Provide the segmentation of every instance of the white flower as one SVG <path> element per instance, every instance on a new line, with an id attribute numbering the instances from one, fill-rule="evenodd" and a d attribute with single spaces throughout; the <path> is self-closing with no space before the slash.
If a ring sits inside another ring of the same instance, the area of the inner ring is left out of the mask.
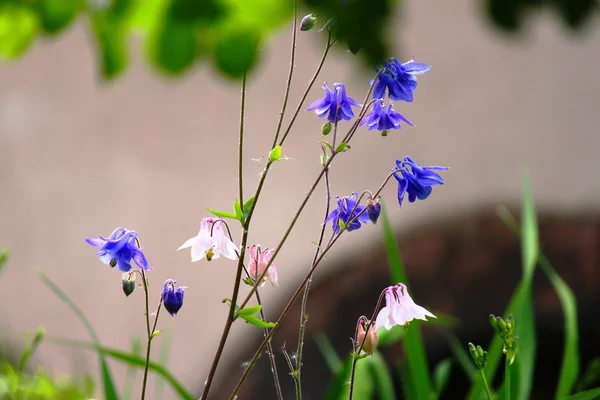
<path id="1" fill-rule="evenodd" d="M 404 326 L 414 319 L 427 320 L 426 317 L 431 317 L 436 318 L 432 313 L 415 303 L 410 296 L 405 285 L 401 283 L 391 286 L 385 289 L 385 294 L 386 306 L 380 310 L 375 322 L 376 331 L 385 326 L 387 330 L 396 325 Z"/>
<path id="2" fill-rule="evenodd" d="M 222 255 L 232 260 L 237 259 L 238 250 L 236 246 L 225 232 L 223 228 L 224 222 L 221 218 L 204 218 L 201 222 L 198 235 L 187 240 L 178 250 L 191 247 L 191 262 L 202 260 L 205 256 L 208 261 L 218 258 Z"/>

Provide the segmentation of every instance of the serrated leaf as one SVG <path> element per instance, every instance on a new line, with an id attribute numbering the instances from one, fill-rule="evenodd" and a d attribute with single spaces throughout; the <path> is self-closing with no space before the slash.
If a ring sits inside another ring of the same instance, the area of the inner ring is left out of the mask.
<path id="1" fill-rule="evenodd" d="M 280 159 L 282 150 L 281 146 L 276 146 L 270 151 L 269 156 L 269 161 L 277 161 Z"/>
<path id="2" fill-rule="evenodd" d="M 243 217 L 243 213 L 239 200 L 236 199 L 234 202 L 234 206 L 235 218 L 241 221 L 242 221 Z"/>
<path id="3" fill-rule="evenodd" d="M 215 210 L 208 208 L 206 208 L 207 211 L 214 215 L 218 217 L 233 219 L 238 219 L 236 215 L 236 214 L 228 212 L 221 211 Z"/>
<path id="4" fill-rule="evenodd" d="M 254 306 L 248 307 L 238 310 L 236 314 L 237 316 L 242 317 L 250 315 L 254 315 L 259 312 L 262 308 L 262 305 L 258 305 Z"/>

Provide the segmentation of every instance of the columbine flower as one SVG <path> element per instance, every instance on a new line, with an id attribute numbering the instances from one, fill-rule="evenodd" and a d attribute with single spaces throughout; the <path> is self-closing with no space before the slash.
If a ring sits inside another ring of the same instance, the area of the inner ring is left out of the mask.
<path id="1" fill-rule="evenodd" d="M 413 102 L 413 93 L 417 86 L 417 80 L 415 76 L 427 72 L 431 69 L 430 65 L 416 62 L 412 59 L 404 64 L 400 63 L 396 58 L 390 58 L 388 61 L 383 63 L 383 69 L 374 82 L 373 95 L 373 99 L 383 99 L 387 88 L 390 100 L 401 100 L 409 102 Z"/>
<path id="2" fill-rule="evenodd" d="M 123 272 L 122 275 L 122 287 L 123 291 L 126 296 L 127 297 L 132 294 L 135 289 L 135 285 L 136 275 L 135 273 L 127 273 Z"/>
<path id="3" fill-rule="evenodd" d="M 225 222 L 220 218 L 204 218 L 201 222 L 198 235 L 186 241 L 178 250 L 191 247 L 191 258 L 192 262 L 199 261 L 206 257 L 208 261 L 218 258 L 222 255 L 225 257 L 233 260 L 237 258 L 237 254 L 238 250 L 236 246 L 225 232 L 223 228 Z"/>
<path id="4" fill-rule="evenodd" d="M 408 193 L 408 199 L 411 203 L 416 201 L 417 199 L 422 200 L 426 199 L 432 192 L 432 186 L 441 185 L 445 182 L 440 175 L 433 171 L 440 171 L 447 170 L 450 168 L 439 166 L 421 166 L 412 160 L 410 157 L 406 156 L 403 162 L 397 159 L 396 163 L 399 173 L 395 173 L 394 176 L 398 182 L 398 202 L 401 207 L 405 194 Z"/>
<path id="5" fill-rule="evenodd" d="M 247 247 L 250 256 L 249 267 L 249 275 L 255 282 L 263 272 L 273 255 L 274 249 L 265 248 L 261 249 L 260 245 L 252 245 Z M 275 264 L 271 264 L 262 283 L 263 285 L 268 277 L 272 285 L 278 286 L 278 277 Z"/>
<path id="6" fill-rule="evenodd" d="M 175 289 L 175 281 L 171 279 L 167 279 L 164 284 L 163 288 L 162 297 L 162 301 L 165 308 L 171 315 L 171 316 L 175 316 L 181 308 L 183 304 L 184 291 L 187 287 L 182 286 Z"/>
<path id="7" fill-rule="evenodd" d="M 366 124 L 369 130 L 377 130 L 381 131 L 393 129 L 401 129 L 401 122 L 403 121 L 412 127 L 414 125 L 398 112 L 394 111 L 392 103 L 390 101 L 387 111 L 382 100 L 376 100 L 373 104 L 372 111 L 363 118 L 360 124 L 361 126 Z"/>
<path id="8" fill-rule="evenodd" d="M 376 224 L 381 211 L 381 207 L 380 198 L 378 197 L 375 199 L 369 198 L 367 201 L 367 214 L 369 218 L 370 221 L 374 224 Z"/>
<path id="9" fill-rule="evenodd" d="M 375 328 L 377 332 L 382 326 L 388 330 L 395 325 L 405 326 L 414 319 L 427 320 L 426 317 L 436 318 L 433 314 L 422 307 L 414 303 L 407 290 L 406 286 L 399 282 L 397 285 L 388 287 L 384 290 L 385 296 L 386 306 L 381 309 L 376 319 Z"/>
<path id="10" fill-rule="evenodd" d="M 361 212 L 364 210 L 365 206 L 358 204 L 357 206 L 358 197 L 358 193 L 354 192 L 351 196 L 345 196 L 341 198 L 337 197 L 337 208 L 331 212 L 324 222 L 326 223 L 332 220 L 332 229 L 336 234 L 340 232 L 341 225 L 343 225 L 347 231 L 351 231 L 359 229 L 362 224 L 369 222 L 369 217 L 367 212 Z M 349 224 L 348 224 L 350 220 L 355 218 L 360 213 L 359 217 Z"/>
<path id="11" fill-rule="evenodd" d="M 317 17 L 313 14 L 312 13 L 303 17 L 300 24 L 300 30 L 303 31 L 308 31 L 312 29 L 315 25 L 317 21 Z"/>
<path id="12" fill-rule="evenodd" d="M 336 123 L 336 113 L 337 115 L 337 120 L 350 120 L 355 116 L 351 106 L 360 107 L 361 105 L 353 99 L 346 95 L 346 89 L 344 84 L 340 83 L 333 83 L 334 91 L 330 90 L 325 82 L 322 87 L 325 91 L 325 97 L 312 103 L 307 109 L 307 111 L 315 111 L 318 117 L 321 118 L 327 115 L 328 120 L 332 123 Z"/>
<path id="13" fill-rule="evenodd" d="M 151 269 L 146 258 L 141 249 L 136 247 L 137 232 L 120 227 L 113 231 L 107 239 L 100 235 L 99 238 L 85 238 L 86 242 L 91 245 L 98 248 L 97 254 L 102 262 L 113 267 L 118 266 L 119 270 L 123 272 L 128 272 L 131 268 L 131 260 L 133 259 L 138 266 L 144 270 L 149 270 Z"/>

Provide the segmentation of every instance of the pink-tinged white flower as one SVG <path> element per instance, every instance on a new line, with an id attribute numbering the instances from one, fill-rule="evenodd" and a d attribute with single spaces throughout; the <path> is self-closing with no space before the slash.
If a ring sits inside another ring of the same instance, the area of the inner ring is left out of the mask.
<path id="1" fill-rule="evenodd" d="M 386 288 L 384 292 L 385 296 L 386 306 L 380 310 L 375 323 L 376 331 L 385 326 L 387 330 L 396 325 L 406 326 L 406 324 L 414 319 L 427 320 L 426 317 L 436 318 L 432 313 L 415 303 L 410 296 L 405 285 L 401 283 Z"/>
<path id="2" fill-rule="evenodd" d="M 264 271 L 267 265 L 271 259 L 274 253 L 274 249 L 269 249 L 267 248 L 261 249 L 260 245 L 252 245 L 247 247 L 250 257 L 248 271 L 252 279 L 256 281 Z M 278 286 L 278 277 L 275 264 L 271 264 L 268 269 L 262 284 L 263 286 L 267 279 L 274 285 Z"/>
<path id="3" fill-rule="evenodd" d="M 358 321 L 356 334 L 355 345 L 356 349 L 360 348 L 362 344 L 362 350 L 365 354 L 370 355 L 374 352 L 377 346 L 378 340 L 378 336 L 375 327 L 370 324 L 366 317 L 361 316 Z M 365 327 L 369 327 L 366 330 Z"/>
<path id="4" fill-rule="evenodd" d="M 178 250 L 191 247 L 191 261 L 193 262 L 201 260 L 205 258 L 209 261 L 218 258 L 222 255 L 227 258 L 234 260 L 238 258 L 238 249 L 225 232 L 224 228 L 226 228 L 225 223 L 221 218 L 204 218 L 201 222 L 198 235 L 187 240 Z"/>

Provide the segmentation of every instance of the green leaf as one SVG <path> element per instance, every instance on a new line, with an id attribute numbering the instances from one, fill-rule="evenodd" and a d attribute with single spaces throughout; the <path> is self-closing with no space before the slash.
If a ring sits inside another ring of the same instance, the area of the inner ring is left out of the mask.
<path id="1" fill-rule="evenodd" d="M 129 399 L 132 397 L 135 381 L 137 369 L 129 365 L 126 372 L 124 388 L 122 393 L 124 399 Z M 132 338 L 130 346 L 131 353 L 141 357 L 142 351 L 142 347 L 141 342 L 139 336 L 135 335 Z"/>
<path id="2" fill-rule="evenodd" d="M 149 61 L 159 70 L 170 75 L 179 75 L 188 70 L 194 63 L 198 54 L 195 29 L 193 24 L 189 22 L 184 22 L 167 19 L 161 23 L 156 25 L 149 35 L 147 43 L 146 52 Z"/>
<path id="3" fill-rule="evenodd" d="M 218 217 L 233 219 L 237 219 L 237 218 L 236 214 L 222 211 L 215 210 L 208 208 L 206 208 L 207 211 L 214 215 Z"/>
<path id="4" fill-rule="evenodd" d="M 597 358 L 592 359 L 587 366 L 583 376 L 577 386 L 576 391 L 580 391 L 588 389 L 596 383 L 600 377 L 600 357 L 595 357 Z"/>
<path id="5" fill-rule="evenodd" d="M 578 328 L 576 300 L 574 294 L 568 285 L 553 268 L 548 258 L 542 253 L 540 253 L 538 262 L 541 269 L 546 274 L 559 298 L 565 317 L 564 327 L 565 335 L 565 339 L 561 369 L 558 385 L 556 392 L 556 398 L 562 398 L 569 395 L 575 385 L 579 372 Z M 509 228 L 517 235 L 519 235 L 518 222 L 510 212 L 504 206 L 498 210 L 498 215 Z"/>
<path id="6" fill-rule="evenodd" d="M 428 365 L 424 346 L 420 330 L 420 322 L 413 322 L 407 330 L 404 342 L 404 348 L 406 353 L 407 365 L 407 373 L 410 378 L 412 387 L 414 387 L 416 399 L 427 399 L 432 391 Z M 393 284 L 400 282 L 408 285 L 407 276 L 404 267 L 390 223 L 387 213 L 387 207 L 382 203 L 382 211 L 380 215 L 380 219 L 382 223 L 386 252 L 390 269 L 391 280 Z"/>
<path id="7" fill-rule="evenodd" d="M 233 29 L 234 30 L 220 32 L 215 45 L 215 62 L 220 71 L 232 78 L 241 78 L 245 73 L 249 72 L 256 62 L 259 39 L 258 35 L 251 30 Z"/>
<path id="8" fill-rule="evenodd" d="M 112 348 L 88 342 L 66 339 L 52 339 L 51 341 L 67 346 L 83 348 L 96 351 L 100 355 L 107 356 L 131 366 L 143 369 L 145 368 L 145 358 L 132 353 L 128 353 Z M 159 364 L 150 360 L 148 366 L 149 370 L 155 373 L 164 379 L 179 396 L 182 400 L 191 400 L 197 398 L 185 388 L 166 368 Z"/>
<path id="9" fill-rule="evenodd" d="M 100 71 L 103 78 L 108 80 L 113 79 L 120 75 L 125 70 L 128 61 L 127 52 L 127 25 L 119 19 L 112 16 L 106 12 L 98 12 L 90 15 L 90 19 L 92 30 L 96 39 L 97 50 L 98 54 Z"/>
<path id="10" fill-rule="evenodd" d="M 69 25 L 75 18 L 84 5 L 83 0 L 38 0 L 35 4 L 41 26 L 45 33 L 52 35 L 59 33 Z"/>
<path id="11" fill-rule="evenodd" d="M 15 59 L 21 56 L 30 46 L 36 37 L 39 29 L 39 22 L 36 14 L 33 10 L 26 6 L 18 3 L 0 3 L 0 57 L 7 59 Z"/>
<path id="12" fill-rule="evenodd" d="M 455 359 L 461 367 L 471 382 L 479 376 L 477 369 L 474 365 L 472 359 L 470 355 L 467 351 L 465 347 L 458 339 L 454 333 L 446 329 L 440 329 L 440 332 L 446 341 L 451 350 L 453 354 Z"/>
<path id="13" fill-rule="evenodd" d="M 369 357 L 357 360 L 355 375 L 353 395 L 353 399 L 374 399 L 375 387 Z M 350 386 L 350 380 L 352 364 L 352 356 L 347 356 L 342 367 L 329 387 L 324 397 L 327 400 L 346 400 L 349 398 Z"/>
<path id="14" fill-rule="evenodd" d="M 598 399 L 600 396 L 600 388 L 595 388 L 597 389 L 592 389 L 584 392 L 580 392 L 564 398 L 564 400 L 591 400 Z"/>
<path id="15" fill-rule="evenodd" d="M 157 330 L 153 332 L 151 336 L 152 337 L 154 338 L 155 337 L 161 334 L 162 332 L 162 330 Z"/>
<path id="16" fill-rule="evenodd" d="M 449 359 L 445 359 L 440 362 L 435 368 L 433 373 L 434 385 L 437 396 L 439 397 L 447 385 L 451 370 L 452 365 L 452 361 Z"/>
<path id="17" fill-rule="evenodd" d="M 526 280 L 532 280 L 534 270 L 538 259 L 539 251 L 539 240 L 536 214 L 535 207 L 528 174 L 526 173 L 523 179 L 523 192 L 522 213 L 521 236 L 521 245 L 523 260 L 523 275 Z"/>
<path id="18" fill-rule="evenodd" d="M 343 365 L 341 360 L 330 341 L 328 337 L 322 332 L 317 332 L 314 336 L 315 342 L 317 346 L 327 365 L 330 372 L 335 375 L 339 373 Z"/>
<path id="19" fill-rule="evenodd" d="M 244 220 L 243 219 L 243 213 L 239 200 L 236 199 L 234 202 L 234 210 L 236 218 L 237 219 L 240 221 Z"/>
<path id="20" fill-rule="evenodd" d="M 42 272 L 38 270 L 38 276 L 45 285 L 66 305 L 67 305 L 79 320 L 86 328 L 93 342 L 93 346 L 100 346 L 100 341 L 98 335 L 89 321 L 85 316 L 82 310 L 49 278 Z M 115 400 L 120 399 L 118 395 L 111 371 L 105 358 L 104 353 L 98 352 L 104 393 L 104 398 L 107 400 Z"/>
<path id="21" fill-rule="evenodd" d="M 19 364 L 19 368 L 22 372 L 26 369 L 28 362 L 31 357 L 37 350 L 45 335 L 45 330 L 43 327 L 39 327 L 35 334 L 33 339 L 27 348 L 22 352 Z"/>
<path id="22" fill-rule="evenodd" d="M 338 152 L 342 152 L 350 150 L 351 148 L 349 144 L 345 142 L 341 142 L 337 147 L 335 151 L 336 153 Z"/>
<path id="23" fill-rule="evenodd" d="M 252 325 L 256 326 L 260 328 L 272 328 L 276 326 L 276 324 L 272 322 L 266 322 L 259 318 L 250 315 L 246 315 L 244 316 L 240 316 L 240 318 L 244 319 L 246 322 Z"/>
<path id="24" fill-rule="evenodd" d="M 389 369 L 383 357 L 380 352 L 376 351 L 372 354 L 373 355 L 366 358 L 370 372 L 376 388 L 375 393 L 377 394 L 377 398 L 381 400 L 395 400 L 396 398 L 394 390 L 393 378 L 391 377 Z"/>
<path id="25" fill-rule="evenodd" d="M 258 305 L 254 306 L 248 307 L 238 310 L 236 314 L 239 317 L 249 316 L 257 314 L 262 309 L 262 305 Z"/>
<path id="26" fill-rule="evenodd" d="M 10 257 L 10 252 L 8 249 L 4 248 L 2 249 L 0 249 L 0 272 L 3 270 L 5 265 Z"/>
<path id="27" fill-rule="evenodd" d="M 162 343 L 159 355 L 159 364 L 166 368 L 167 368 L 169 352 L 170 348 L 171 340 L 171 330 L 166 330 L 161 340 Z M 162 399 L 164 390 L 164 379 L 157 379 L 156 384 L 155 399 Z"/>
<path id="28" fill-rule="evenodd" d="M 278 145 L 271 150 L 269 154 L 269 161 L 277 161 L 280 159 L 282 150 L 281 146 Z"/>
<path id="29" fill-rule="evenodd" d="M 254 203 L 255 198 L 254 196 L 252 197 L 244 203 L 243 208 L 243 218 L 245 221 Z"/>

